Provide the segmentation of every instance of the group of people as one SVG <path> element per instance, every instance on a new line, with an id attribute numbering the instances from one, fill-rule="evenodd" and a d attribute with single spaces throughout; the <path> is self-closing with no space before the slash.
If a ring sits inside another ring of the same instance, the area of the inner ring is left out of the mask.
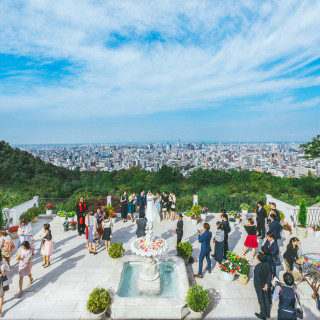
<path id="1" fill-rule="evenodd" d="M 271 209 L 268 215 L 265 209 L 263 202 L 259 201 L 257 206 L 256 213 L 257 227 L 253 218 L 249 218 L 247 222 L 243 225 L 248 235 L 245 241 L 242 256 L 246 257 L 246 252 L 250 247 L 253 251 L 251 262 L 253 262 L 255 251 L 258 247 L 258 236 L 262 239 L 266 237 L 266 241 L 262 244 L 261 249 L 256 256 L 258 264 L 254 267 L 254 285 L 260 307 L 260 312 L 256 314 L 257 318 L 262 319 L 270 318 L 271 302 L 271 293 L 274 292 L 273 296 L 274 300 L 279 300 L 278 319 L 296 319 L 295 309 L 299 300 L 299 293 L 294 284 L 294 279 L 301 279 L 301 274 L 294 271 L 294 262 L 299 263 L 298 257 L 299 243 L 299 238 L 292 237 L 283 256 L 283 262 L 285 267 L 284 282 L 282 286 L 278 280 L 277 267 L 281 265 L 280 252 L 278 242 L 281 238 L 282 227 L 280 223 L 280 215 L 274 203 L 270 204 Z M 221 221 L 216 222 L 216 232 L 212 242 L 215 244 L 214 258 L 220 266 L 226 258 L 226 254 L 229 250 L 228 239 L 228 235 L 231 230 L 226 212 L 223 208 L 221 211 Z M 203 261 L 206 257 L 207 265 L 206 269 L 210 275 L 212 269 L 210 255 L 211 251 L 212 234 L 209 223 L 203 223 L 203 230 L 198 230 L 198 240 L 201 244 L 201 249 L 199 259 L 194 260 L 199 263 L 199 270 L 195 277 L 199 278 L 203 278 Z M 268 232 L 266 233 L 266 225 L 267 223 Z"/>

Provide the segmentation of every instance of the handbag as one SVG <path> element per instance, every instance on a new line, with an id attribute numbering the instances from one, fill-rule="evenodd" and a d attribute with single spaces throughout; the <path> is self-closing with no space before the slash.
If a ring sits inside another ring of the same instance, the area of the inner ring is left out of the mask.
<path id="1" fill-rule="evenodd" d="M 273 259 L 274 265 L 276 266 L 280 266 L 281 265 L 281 261 L 279 255 L 274 256 L 272 257 Z"/>
<path id="2" fill-rule="evenodd" d="M 303 311 L 302 307 L 300 303 L 300 301 L 297 294 L 295 290 L 293 289 L 294 292 L 299 305 L 299 307 L 296 307 L 295 314 L 297 317 L 298 318 L 303 319 Z"/>
<path id="3" fill-rule="evenodd" d="M 2 276 L 3 287 L 5 287 L 9 286 L 12 282 L 12 278 L 7 276 L 8 275 L 3 275 L 5 276 Z"/>

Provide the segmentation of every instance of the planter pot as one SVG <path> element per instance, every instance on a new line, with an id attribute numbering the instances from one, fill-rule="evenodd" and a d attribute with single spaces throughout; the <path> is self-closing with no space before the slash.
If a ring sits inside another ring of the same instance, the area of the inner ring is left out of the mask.
<path id="1" fill-rule="evenodd" d="M 243 210 L 242 208 L 242 215 L 247 215 L 248 214 L 248 210 Z"/>
<path id="2" fill-rule="evenodd" d="M 38 217 L 36 217 L 32 219 L 32 223 L 36 223 L 38 219 Z"/>
<path id="3" fill-rule="evenodd" d="M 248 277 L 249 276 L 245 275 L 240 274 L 239 277 L 238 281 L 239 281 L 240 284 L 245 285 L 246 285 L 248 281 Z"/>
<path id="4" fill-rule="evenodd" d="M 314 234 L 315 237 L 320 237 L 320 231 L 315 231 Z"/>
<path id="5" fill-rule="evenodd" d="M 188 320 L 189 319 L 195 320 L 202 319 L 203 315 L 203 313 L 201 312 L 196 312 L 192 310 L 189 307 L 190 312 L 188 316 Z"/>
<path id="6" fill-rule="evenodd" d="M 17 232 L 10 232 L 9 234 L 12 239 L 17 239 L 19 237 Z"/>
<path id="7" fill-rule="evenodd" d="M 188 216 L 186 217 L 187 221 L 191 221 L 191 217 Z"/>
<path id="8" fill-rule="evenodd" d="M 309 228 L 305 228 L 297 226 L 296 228 L 296 232 L 297 236 L 299 239 L 299 240 L 304 239 L 307 237 L 308 229 Z"/>
<path id="9" fill-rule="evenodd" d="M 189 262 L 189 258 L 184 258 L 185 265 L 187 265 Z"/>
<path id="10" fill-rule="evenodd" d="M 115 224 L 117 219 L 118 218 L 111 218 L 110 220 L 112 224 Z"/>
<path id="11" fill-rule="evenodd" d="M 287 238 L 288 237 L 289 237 L 291 233 L 289 233 L 291 232 L 287 230 L 283 230 L 282 235 Z"/>
<path id="12" fill-rule="evenodd" d="M 207 215 L 205 214 L 201 214 L 201 219 L 204 221 L 206 221 Z"/>
<path id="13" fill-rule="evenodd" d="M 197 220 L 192 219 L 191 221 L 193 225 L 197 225 Z"/>
<path id="14" fill-rule="evenodd" d="M 66 217 L 59 217 L 61 221 L 61 222 L 65 222 L 66 221 Z"/>
<path id="15" fill-rule="evenodd" d="M 72 231 L 76 230 L 76 225 L 71 225 L 71 227 L 70 227 Z"/>
<path id="16" fill-rule="evenodd" d="M 227 282 L 232 282 L 234 280 L 235 274 L 233 274 L 221 271 L 222 272 L 222 276 L 223 280 L 225 280 Z"/>
<path id="17" fill-rule="evenodd" d="M 69 228 L 68 227 L 64 227 L 64 230 L 65 232 L 68 231 Z"/>
<path id="18" fill-rule="evenodd" d="M 101 313 L 97 314 L 91 313 L 91 318 L 94 319 L 104 320 L 106 318 L 106 314 L 107 310 L 105 310 Z"/>
<path id="19" fill-rule="evenodd" d="M 49 215 L 53 214 L 52 213 L 52 210 L 46 210 L 46 214 Z"/>
<path id="20" fill-rule="evenodd" d="M 230 222 L 229 220 L 229 224 L 231 228 L 234 228 L 235 226 L 235 222 Z"/>

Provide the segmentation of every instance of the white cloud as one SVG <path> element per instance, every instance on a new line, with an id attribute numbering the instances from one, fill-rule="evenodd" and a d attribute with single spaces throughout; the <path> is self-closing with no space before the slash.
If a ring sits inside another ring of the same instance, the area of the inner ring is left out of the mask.
<path id="1" fill-rule="evenodd" d="M 66 59 L 71 62 L 73 75 L 66 75 L 58 82 L 48 83 L 29 71 L 23 76 L 10 81 L 10 92 L 4 81 L 0 87 L 0 110 L 25 109 L 55 117 L 74 117 L 77 113 L 82 116 L 96 116 L 149 113 L 179 110 L 207 106 L 216 106 L 231 98 L 246 98 L 267 94 L 284 93 L 285 97 L 292 89 L 320 85 L 320 78 L 309 74 L 305 65 L 320 57 L 320 1 L 299 0 L 266 1 L 258 6 L 256 1 L 219 1 L 199 0 L 130 1 L 38 0 L 30 0 L 25 2 L 4 0 L 0 4 L 0 52 L 53 61 Z M 111 40 L 115 33 L 131 40 L 117 48 L 106 47 L 106 43 Z M 147 42 L 145 38 L 156 32 L 164 42 Z M 292 99 L 285 105 L 290 109 L 304 107 Z"/>

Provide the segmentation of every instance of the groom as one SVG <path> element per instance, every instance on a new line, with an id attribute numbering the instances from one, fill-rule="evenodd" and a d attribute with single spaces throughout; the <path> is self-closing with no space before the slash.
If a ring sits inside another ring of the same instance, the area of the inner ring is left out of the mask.
<path id="1" fill-rule="evenodd" d="M 145 210 L 147 206 L 146 199 L 146 195 L 143 193 L 145 193 L 144 189 L 142 189 L 139 194 L 137 198 L 137 204 L 139 212 L 139 218 L 144 218 L 145 216 Z"/>

